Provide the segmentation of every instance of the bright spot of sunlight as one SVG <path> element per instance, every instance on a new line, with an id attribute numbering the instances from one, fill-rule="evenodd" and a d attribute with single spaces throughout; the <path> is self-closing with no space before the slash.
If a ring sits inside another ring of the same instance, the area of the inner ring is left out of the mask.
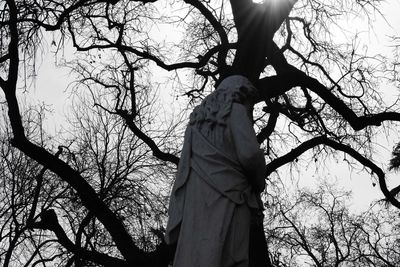
<path id="1" fill-rule="evenodd" d="M 254 4 L 255 3 L 260 4 L 267 2 L 269 2 L 275 4 L 279 3 L 279 2 L 283 0 L 252 0 Z"/>
<path id="2" fill-rule="evenodd" d="M 298 0 L 251 0 L 254 2 L 252 3 L 261 4 L 266 3 L 268 2 L 273 5 L 276 5 L 281 4 L 285 2 L 286 3 L 291 2 L 295 2 Z"/>

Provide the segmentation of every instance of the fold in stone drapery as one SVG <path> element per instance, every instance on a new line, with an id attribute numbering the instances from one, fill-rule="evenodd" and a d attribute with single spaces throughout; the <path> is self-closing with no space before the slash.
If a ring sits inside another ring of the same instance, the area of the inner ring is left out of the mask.
<path id="1" fill-rule="evenodd" d="M 182 154 L 175 183 L 171 194 L 169 210 L 169 221 L 166 236 L 166 242 L 170 244 L 176 242 L 179 234 L 179 225 L 182 221 L 186 190 L 185 185 L 189 177 L 192 168 L 208 185 L 233 202 L 239 205 L 246 204 L 251 208 L 261 209 L 259 197 L 253 192 L 248 180 L 242 171 L 240 163 L 233 159 L 228 155 L 221 151 L 209 142 L 202 135 L 194 126 L 188 126 L 186 130 Z"/>
<path id="2" fill-rule="evenodd" d="M 191 166 L 200 176 L 204 181 L 220 193 L 236 204 L 246 204 L 252 208 L 259 208 L 258 201 L 254 193 L 247 178 L 243 172 L 240 163 L 214 146 L 204 138 L 200 132 L 196 128 L 192 127 L 192 152 Z"/>
<path id="3" fill-rule="evenodd" d="M 187 127 L 185 132 L 183 148 L 182 149 L 180 161 L 178 166 L 178 170 L 172 191 L 170 198 L 168 214 L 168 223 L 165 236 L 165 240 L 167 244 L 171 244 L 176 243 L 178 239 L 179 231 L 180 224 L 182 220 L 186 189 L 184 186 L 188 178 L 190 170 L 191 148 L 191 127 Z"/>
<path id="4" fill-rule="evenodd" d="M 244 76 L 232 76 L 225 79 L 220 85 L 217 90 L 205 98 L 201 104 L 192 112 L 186 131 L 178 171 L 171 195 L 168 214 L 169 215 L 165 238 L 168 244 L 177 244 L 173 267 L 247 267 L 249 262 L 249 235 L 252 209 L 261 210 L 262 205 L 259 193 L 264 189 L 266 172 L 264 155 L 258 144 L 252 124 L 248 106 L 254 96 L 255 89 Z"/>

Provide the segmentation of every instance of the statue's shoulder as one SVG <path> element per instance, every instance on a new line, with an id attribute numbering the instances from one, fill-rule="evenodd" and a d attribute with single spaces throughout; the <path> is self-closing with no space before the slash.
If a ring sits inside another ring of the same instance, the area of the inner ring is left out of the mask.
<path id="1" fill-rule="evenodd" d="M 233 102 L 232 105 L 232 112 L 234 113 L 238 112 L 243 113 L 241 112 L 246 112 L 246 108 L 244 104 L 242 103 L 237 102 Z"/>

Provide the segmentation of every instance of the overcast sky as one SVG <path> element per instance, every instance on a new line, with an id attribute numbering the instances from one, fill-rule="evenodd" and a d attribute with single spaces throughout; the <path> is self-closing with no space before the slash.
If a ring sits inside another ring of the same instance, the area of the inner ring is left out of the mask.
<path id="1" fill-rule="evenodd" d="M 42 57 L 38 56 L 38 63 L 37 78 L 31 92 L 34 94 L 30 97 L 33 101 L 40 102 L 44 102 L 52 107 L 54 111 L 53 115 L 49 117 L 48 126 L 48 130 L 54 133 L 64 122 L 64 115 L 68 109 L 68 102 L 67 98 L 69 95 L 67 88 L 72 80 L 68 69 L 54 66 L 56 61 L 54 57 L 51 53 L 44 53 Z M 370 54 L 381 53 L 390 54 L 392 50 L 387 36 L 392 35 L 400 36 L 400 17 L 398 14 L 400 10 L 400 1 L 396 0 L 383 5 L 382 12 L 385 16 L 387 21 L 384 21 L 378 14 L 376 17 L 376 27 L 371 31 L 368 30 L 367 24 L 363 17 L 358 20 L 344 22 L 350 30 L 360 32 L 362 38 L 363 45 L 367 47 Z M 324 174 L 332 181 L 337 179 L 343 186 L 353 189 L 354 195 L 354 207 L 362 210 L 368 207 L 369 203 L 373 200 L 382 196 L 378 186 L 372 187 L 372 181 L 367 172 L 355 173 L 357 172 L 350 172 L 347 166 L 343 161 L 329 163 L 330 171 Z M 389 142 L 382 140 L 381 147 L 378 152 L 377 156 L 381 162 L 385 162 L 389 159 L 391 150 L 395 140 L 389 140 Z M 313 184 L 309 182 L 316 176 L 313 169 L 309 169 L 307 173 L 308 178 L 304 180 L 304 174 L 298 179 L 308 186 Z M 388 98 L 398 93 L 398 89 L 388 88 L 386 92 Z M 68 48 L 63 52 L 67 59 L 73 56 L 73 48 Z M 44 50 L 51 49 L 51 40 L 52 36 L 48 36 L 49 40 Z M 166 36 L 166 31 L 165 27 L 159 27 L 160 33 Z M 391 177 L 397 176 L 392 174 Z"/>

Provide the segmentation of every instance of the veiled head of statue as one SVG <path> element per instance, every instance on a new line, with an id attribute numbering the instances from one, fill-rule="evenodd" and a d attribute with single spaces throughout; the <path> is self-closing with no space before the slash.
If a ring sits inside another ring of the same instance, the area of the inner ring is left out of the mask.
<path id="1" fill-rule="evenodd" d="M 227 77 L 223 80 L 217 88 L 216 93 L 224 91 L 228 94 L 232 94 L 234 102 L 244 103 L 245 102 L 250 102 L 254 103 L 257 98 L 258 94 L 257 90 L 254 86 L 246 77 L 239 75 L 235 75 Z"/>
<path id="2" fill-rule="evenodd" d="M 246 77 L 238 75 L 234 75 L 226 78 L 220 83 L 216 90 L 206 97 L 202 102 L 202 103 L 195 108 L 190 116 L 190 124 L 200 124 L 207 123 L 208 126 L 212 128 L 216 125 L 225 125 L 225 122 L 231 111 L 232 105 L 234 103 L 238 103 L 248 105 L 253 103 L 257 97 L 257 90 Z"/>

